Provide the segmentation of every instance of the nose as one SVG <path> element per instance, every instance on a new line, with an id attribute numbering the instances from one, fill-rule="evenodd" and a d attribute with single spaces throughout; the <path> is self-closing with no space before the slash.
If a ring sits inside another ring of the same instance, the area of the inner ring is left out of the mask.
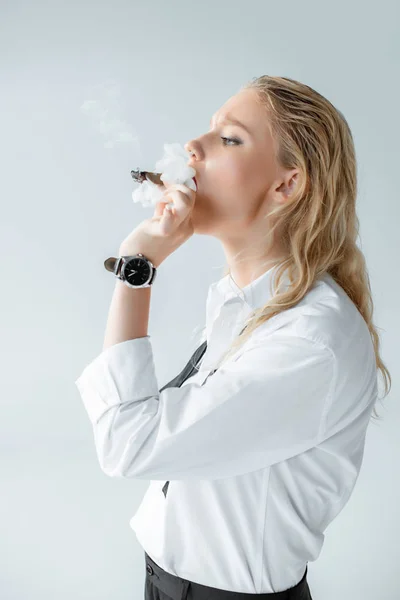
<path id="1" fill-rule="evenodd" d="M 198 157 L 198 153 L 196 149 L 195 144 L 193 141 L 190 141 L 184 145 L 185 150 L 192 156 L 189 158 L 195 158 L 197 161 Z"/>
<path id="2" fill-rule="evenodd" d="M 193 152 L 191 148 L 190 142 L 189 142 L 184 145 L 185 150 L 190 154 L 193 154 Z"/>

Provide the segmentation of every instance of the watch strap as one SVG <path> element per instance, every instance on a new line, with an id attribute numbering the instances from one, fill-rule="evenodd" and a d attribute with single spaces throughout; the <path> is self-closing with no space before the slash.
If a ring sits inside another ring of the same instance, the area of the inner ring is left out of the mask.
<path id="1" fill-rule="evenodd" d="M 113 273 L 118 277 L 120 278 L 119 274 L 121 269 L 122 263 L 122 257 L 108 257 L 104 262 L 105 269 Z"/>

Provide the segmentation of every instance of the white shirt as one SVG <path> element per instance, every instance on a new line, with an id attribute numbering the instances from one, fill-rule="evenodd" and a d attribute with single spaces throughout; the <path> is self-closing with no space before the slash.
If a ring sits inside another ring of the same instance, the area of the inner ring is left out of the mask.
<path id="1" fill-rule="evenodd" d="M 365 322 L 353 303 L 329 274 L 325 274 L 296 306 L 277 315 L 254 331 L 244 346 L 208 378 L 214 360 L 226 350 L 252 310 L 264 305 L 271 296 L 269 287 L 275 266 L 241 290 L 229 274 L 210 286 L 206 306 L 207 350 L 198 371 L 178 388 L 167 388 L 159 394 L 150 335 L 116 344 L 106 349 L 85 368 L 76 383 L 93 428 L 96 451 L 101 469 L 111 477 L 150 480 L 150 484 L 130 524 L 145 552 L 168 573 L 211 587 L 251 594 L 278 592 L 296 585 L 303 576 L 308 562 L 317 560 L 324 541 L 324 531 L 349 500 L 362 464 L 366 432 L 377 397 L 377 371 L 372 341 Z M 170 480 L 166 498 L 161 488 Z"/>

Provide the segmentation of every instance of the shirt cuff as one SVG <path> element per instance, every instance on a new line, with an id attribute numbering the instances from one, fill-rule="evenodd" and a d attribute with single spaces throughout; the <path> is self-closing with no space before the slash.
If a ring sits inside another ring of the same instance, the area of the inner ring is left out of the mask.
<path id="1" fill-rule="evenodd" d="M 121 342 L 108 347 L 87 366 L 75 382 L 90 420 L 93 426 L 110 407 L 128 402 L 133 402 L 151 397 L 158 396 L 159 392 L 150 337 L 147 336 Z"/>

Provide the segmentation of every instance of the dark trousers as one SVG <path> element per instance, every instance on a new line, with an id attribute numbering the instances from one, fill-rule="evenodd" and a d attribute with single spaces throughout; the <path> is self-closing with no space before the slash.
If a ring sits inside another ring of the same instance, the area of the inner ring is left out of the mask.
<path id="1" fill-rule="evenodd" d="M 307 581 L 307 566 L 301 581 L 293 587 L 288 590 L 275 593 L 255 594 L 243 593 L 224 590 L 203 585 L 175 576 L 165 571 L 148 556 L 145 551 L 146 576 L 145 583 L 145 600 L 249 600 L 255 598 L 262 600 L 312 600 Z"/>

